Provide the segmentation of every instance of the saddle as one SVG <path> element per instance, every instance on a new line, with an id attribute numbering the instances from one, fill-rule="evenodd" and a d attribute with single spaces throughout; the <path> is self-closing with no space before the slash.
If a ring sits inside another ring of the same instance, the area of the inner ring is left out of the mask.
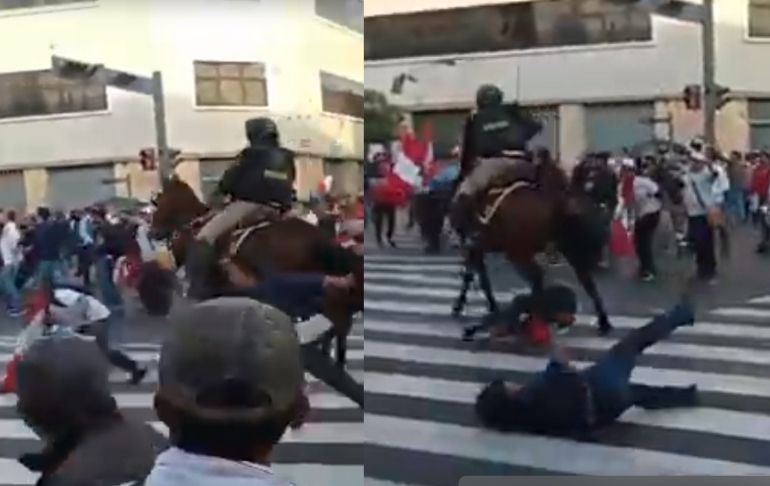
<path id="1" fill-rule="evenodd" d="M 489 223 L 504 199 L 513 192 L 526 188 L 534 188 L 536 185 L 536 167 L 523 159 L 520 163 L 512 167 L 504 173 L 492 180 L 488 187 L 484 188 L 478 195 L 477 214 L 479 222 L 485 225 Z"/>

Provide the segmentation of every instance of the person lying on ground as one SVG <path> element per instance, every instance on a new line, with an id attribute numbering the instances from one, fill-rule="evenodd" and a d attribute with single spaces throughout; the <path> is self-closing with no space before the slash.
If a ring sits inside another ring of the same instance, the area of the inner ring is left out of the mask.
<path id="1" fill-rule="evenodd" d="M 509 305 L 484 317 L 481 323 L 472 325 L 465 328 L 463 334 L 463 340 L 470 341 L 478 332 L 488 330 L 491 335 L 496 337 L 520 333 L 525 330 L 527 326 L 537 320 L 544 323 L 555 324 L 560 328 L 570 327 L 574 323 L 577 310 L 577 298 L 571 288 L 562 284 L 556 284 L 545 287 L 537 298 L 530 293 L 519 294 L 514 297 Z"/>
<path id="2" fill-rule="evenodd" d="M 156 456 L 168 447 L 165 438 L 146 424 L 129 419 L 122 415 L 111 393 L 108 375 L 109 367 L 97 346 L 91 341 L 75 335 L 53 335 L 36 341 L 25 353 L 18 365 L 17 410 L 24 421 L 44 442 L 42 452 L 24 454 L 19 460 L 26 468 L 42 475 L 36 484 L 43 486 L 68 486 L 113 485 L 142 478 L 150 472 Z"/>
<path id="3" fill-rule="evenodd" d="M 557 346 L 545 370 L 523 385 L 497 379 L 485 387 L 477 397 L 475 408 L 476 414 L 485 427 L 502 431 L 516 431 L 547 435 L 568 436 L 580 438 L 614 422 L 632 406 L 653 409 L 696 406 L 698 402 L 697 386 L 680 387 L 631 384 L 630 378 L 638 357 L 645 349 L 666 338 L 677 328 L 694 324 L 694 316 L 690 304 L 682 302 L 667 313 L 658 316 L 644 326 L 633 330 L 606 352 L 596 364 L 581 371 L 571 365 L 565 353 Z"/>

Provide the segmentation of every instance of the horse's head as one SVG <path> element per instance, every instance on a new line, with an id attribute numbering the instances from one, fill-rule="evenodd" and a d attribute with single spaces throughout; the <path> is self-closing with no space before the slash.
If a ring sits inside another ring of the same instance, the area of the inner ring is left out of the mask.
<path id="1" fill-rule="evenodd" d="M 207 208 L 199 199 L 191 187 L 178 177 L 173 176 L 163 181 L 162 189 L 153 200 L 155 210 L 153 214 L 150 235 L 153 239 L 168 239 L 174 232 L 206 212 Z"/>

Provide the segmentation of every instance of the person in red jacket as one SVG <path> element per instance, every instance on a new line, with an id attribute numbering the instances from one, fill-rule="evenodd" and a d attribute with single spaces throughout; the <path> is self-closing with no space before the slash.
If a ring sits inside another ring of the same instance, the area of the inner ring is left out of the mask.
<path id="1" fill-rule="evenodd" d="M 759 161 L 753 172 L 750 187 L 751 196 L 758 200 L 758 208 L 768 203 L 768 193 L 770 190 L 770 155 L 766 152 L 762 152 L 758 158 Z M 770 248 L 770 227 L 765 216 L 759 213 L 759 220 L 761 231 L 761 237 L 760 242 L 757 248 L 757 253 L 766 253 Z"/>

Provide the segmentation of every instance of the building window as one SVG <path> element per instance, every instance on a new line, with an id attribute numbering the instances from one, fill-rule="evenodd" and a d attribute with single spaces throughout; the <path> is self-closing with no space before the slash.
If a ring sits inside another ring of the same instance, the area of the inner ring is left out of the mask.
<path id="1" fill-rule="evenodd" d="M 344 26 L 352 30 L 363 33 L 363 0 L 315 0 L 315 11 L 317 15 L 333 22 Z"/>
<path id="2" fill-rule="evenodd" d="M 750 139 L 751 148 L 757 150 L 770 150 L 770 100 L 750 100 L 749 105 Z"/>
<path id="3" fill-rule="evenodd" d="M 369 17 L 365 19 L 365 58 L 371 60 L 480 52 L 489 52 L 538 48 L 648 41 L 652 39 L 652 24 L 650 14 L 634 7 L 620 4 L 611 0 L 540 0 L 405 14 Z"/>
<path id="4" fill-rule="evenodd" d="M 268 106 L 267 82 L 265 65 L 260 63 L 206 62 L 196 61 L 194 65 L 196 82 L 196 102 L 198 106 Z"/>
<path id="5" fill-rule="evenodd" d="M 0 10 L 40 7 L 79 3 L 93 3 L 97 0 L 0 0 Z"/>
<path id="6" fill-rule="evenodd" d="M 55 76 L 50 70 L 0 74 L 0 118 L 7 118 L 58 114 L 80 112 L 101 111 L 107 109 L 107 97 L 105 84 L 97 80 L 83 81 L 66 80 Z"/>
<path id="7" fill-rule="evenodd" d="M 339 76 L 321 71 L 322 105 L 323 112 L 348 115 L 358 118 L 363 118 L 364 104 L 364 88 L 362 84 Z"/>
<path id="8" fill-rule="evenodd" d="M 750 0 L 749 7 L 749 17 L 748 19 L 749 37 L 770 37 L 770 0 Z"/>

